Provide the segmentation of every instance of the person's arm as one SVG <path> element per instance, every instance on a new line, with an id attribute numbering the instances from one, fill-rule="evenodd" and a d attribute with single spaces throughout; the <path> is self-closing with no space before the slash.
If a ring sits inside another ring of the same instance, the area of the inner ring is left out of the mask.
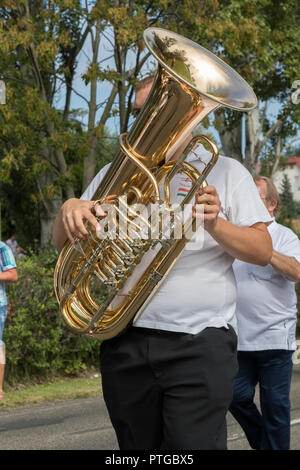
<path id="1" fill-rule="evenodd" d="M 6 271 L 0 273 L 0 282 L 6 282 L 4 283 L 13 282 L 17 282 L 18 278 L 17 269 L 15 268 L 13 268 Z"/>
<path id="2" fill-rule="evenodd" d="M 272 240 L 264 223 L 257 223 L 249 227 L 239 227 L 221 218 L 218 218 L 214 228 L 209 232 L 214 239 L 223 247 L 225 251 L 235 258 L 248 263 L 266 266 L 270 262 L 272 254 Z"/>
<path id="3" fill-rule="evenodd" d="M 272 255 L 272 241 L 266 226 L 263 222 L 259 222 L 249 227 L 240 227 L 228 221 L 223 219 L 218 216 L 221 205 L 218 195 L 214 186 L 207 186 L 201 190 L 196 198 L 196 205 L 194 206 L 193 215 L 197 218 L 197 204 L 203 204 L 204 214 L 198 216 L 204 218 L 204 228 L 231 256 L 245 262 L 264 266 L 270 263 Z"/>
<path id="4" fill-rule="evenodd" d="M 75 243 L 74 237 L 76 236 L 80 239 L 84 239 L 88 236 L 88 232 L 84 224 L 87 220 L 95 231 L 98 225 L 98 219 L 92 214 L 91 210 L 93 206 L 94 201 L 89 201 L 73 198 L 66 201 L 62 206 L 55 220 L 52 233 L 52 241 L 55 247 L 59 251 L 61 251 L 66 240 L 69 239 L 71 243 Z M 105 215 L 105 214 L 98 205 L 97 210 L 97 215 Z"/>
<path id="5" fill-rule="evenodd" d="M 300 282 L 300 263 L 293 257 L 287 256 L 280 253 L 274 250 L 272 256 L 270 263 L 274 269 L 288 279 L 294 282 Z"/>

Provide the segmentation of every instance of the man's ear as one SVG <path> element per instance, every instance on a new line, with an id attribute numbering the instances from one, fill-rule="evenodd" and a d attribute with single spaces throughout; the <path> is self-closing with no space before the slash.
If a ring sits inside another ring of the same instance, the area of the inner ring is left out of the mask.
<path id="1" fill-rule="evenodd" d="M 278 204 L 276 201 L 272 201 L 274 202 L 270 203 L 269 210 L 274 211 L 276 208 Z"/>

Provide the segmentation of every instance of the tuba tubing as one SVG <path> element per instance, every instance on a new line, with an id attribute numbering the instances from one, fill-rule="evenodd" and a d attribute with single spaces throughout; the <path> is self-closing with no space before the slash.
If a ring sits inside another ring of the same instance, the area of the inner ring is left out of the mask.
<path id="1" fill-rule="evenodd" d="M 105 201 L 108 196 L 115 195 L 115 199 L 112 203 L 115 213 L 114 224 L 119 237 L 115 239 L 99 239 L 92 230 L 87 240 L 77 240 L 74 246 L 67 240 L 57 260 L 54 276 L 54 288 L 62 318 L 73 332 L 102 340 L 111 338 L 123 332 L 131 322 L 140 315 L 176 262 L 188 241 L 183 235 L 180 239 L 174 239 L 174 231 L 167 240 L 161 231 L 153 238 L 144 239 L 137 230 L 132 237 L 122 232 L 123 222 L 133 223 L 137 214 L 134 209 L 137 202 L 146 206 L 157 203 L 162 214 L 169 212 L 170 200 L 169 191 L 171 180 L 177 172 L 184 172 L 193 180 L 192 188 L 182 202 L 182 207 L 193 199 L 218 159 L 218 147 L 206 136 L 197 135 L 176 162 L 171 157 L 204 118 L 221 106 L 241 111 L 249 111 L 257 105 L 255 94 L 248 84 L 227 64 L 209 51 L 195 43 L 173 32 L 158 28 L 149 28 L 144 31 L 144 39 L 147 47 L 158 63 L 158 71 L 147 101 L 129 133 L 120 136 L 120 148 L 92 199 Z M 211 149 L 212 157 L 201 173 L 185 161 L 188 154 L 197 143 L 203 143 Z M 196 222 L 190 218 L 187 223 L 192 229 Z M 148 230 L 150 221 L 146 218 L 143 223 Z"/>

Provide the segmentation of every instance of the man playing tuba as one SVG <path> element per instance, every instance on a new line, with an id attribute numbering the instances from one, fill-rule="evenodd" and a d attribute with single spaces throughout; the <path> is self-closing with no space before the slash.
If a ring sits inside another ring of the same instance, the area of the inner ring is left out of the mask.
<path id="1" fill-rule="evenodd" d="M 193 217 L 202 217 L 197 209 L 201 208 L 204 226 L 203 241 L 199 244 L 196 237 L 190 241 L 171 271 L 136 322 L 120 335 L 101 343 L 101 369 L 104 398 L 115 430 L 121 450 L 154 449 L 204 449 L 209 450 L 226 449 L 226 414 L 232 399 L 233 382 L 237 371 L 236 347 L 237 343 L 235 311 L 236 287 L 232 267 L 234 258 L 262 266 L 269 263 L 272 253 L 272 244 L 266 225 L 272 220 L 260 198 L 252 178 L 246 169 L 236 160 L 221 156 L 207 178 L 207 186 L 200 190 L 193 203 Z M 96 176 L 80 199 L 70 199 L 64 203 L 56 220 L 53 231 L 53 243 L 59 251 L 67 239 L 74 243 L 75 238 L 84 239 L 89 235 L 84 223 L 88 222 L 96 231 L 99 222 L 91 210 L 93 206 L 92 197 L 109 167 L 107 164 Z M 140 83 L 136 90 L 134 108 L 136 115 L 144 105 L 152 85 L 152 80 Z M 185 189 L 189 187 L 188 177 L 179 173 L 174 178 L 172 197 L 174 202 L 182 197 Z M 211 156 L 201 144 L 187 157 L 187 161 L 200 168 L 198 157 L 205 161 Z M 182 149 L 178 149 L 169 159 L 178 159 Z M 104 215 L 104 211 L 97 205 L 97 215 Z"/>

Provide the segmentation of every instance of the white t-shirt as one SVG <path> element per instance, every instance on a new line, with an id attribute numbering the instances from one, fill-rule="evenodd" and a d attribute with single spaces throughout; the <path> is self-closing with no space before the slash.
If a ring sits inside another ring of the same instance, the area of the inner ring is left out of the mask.
<path id="1" fill-rule="evenodd" d="M 295 291 L 295 283 L 286 278 L 273 268 L 270 264 L 266 266 L 259 266 L 246 263 L 236 260 L 233 266 L 237 282 L 237 313 L 238 335 L 238 349 L 242 351 L 250 351 L 276 349 L 292 350 L 296 349 L 295 340 L 295 334 L 297 318 L 297 299 Z M 293 257 L 300 263 L 300 241 L 294 232 L 288 228 L 274 221 L 268 227 L 272 240 L 274 250 L 284 255 Z"/>
<path id="2" fill-rule="evenodd" d="M 168 275 L 159 288 L 136 322 L 135 326 L 196 334 L 208 326 L 219 327 L 231 325 L 236 328 L 235 314 L 236 302 L 236 285 L 232 267 L 234 258 L 226 252 L 201 226 L 199 232 L 188 244 Z M 237 161 L 228 157 L 220 156 L 215 166 L 207 178 L 207 183 L 216 187 L 221 203 L 221 209 L 220 216 L 232 223 L 239 226 L 250 226 L 258 222 L 270 222 L 272 219 L 261 200 L 255 184 L 249 172 Z M 191 185 L 188 177 L 181 173 L 176 175 L 172 181 L 171 190 L 171 203 L 180 202 Z M 80 199 L 91 200 L 107 170 L 107 165 L 96 176 Z M 203 165 L 192 152 L 186 160 L 200 171 L 203 170 Z M 206 162 L 212 157 L 200 144 L 196 152 L 199 157 Z"/>

